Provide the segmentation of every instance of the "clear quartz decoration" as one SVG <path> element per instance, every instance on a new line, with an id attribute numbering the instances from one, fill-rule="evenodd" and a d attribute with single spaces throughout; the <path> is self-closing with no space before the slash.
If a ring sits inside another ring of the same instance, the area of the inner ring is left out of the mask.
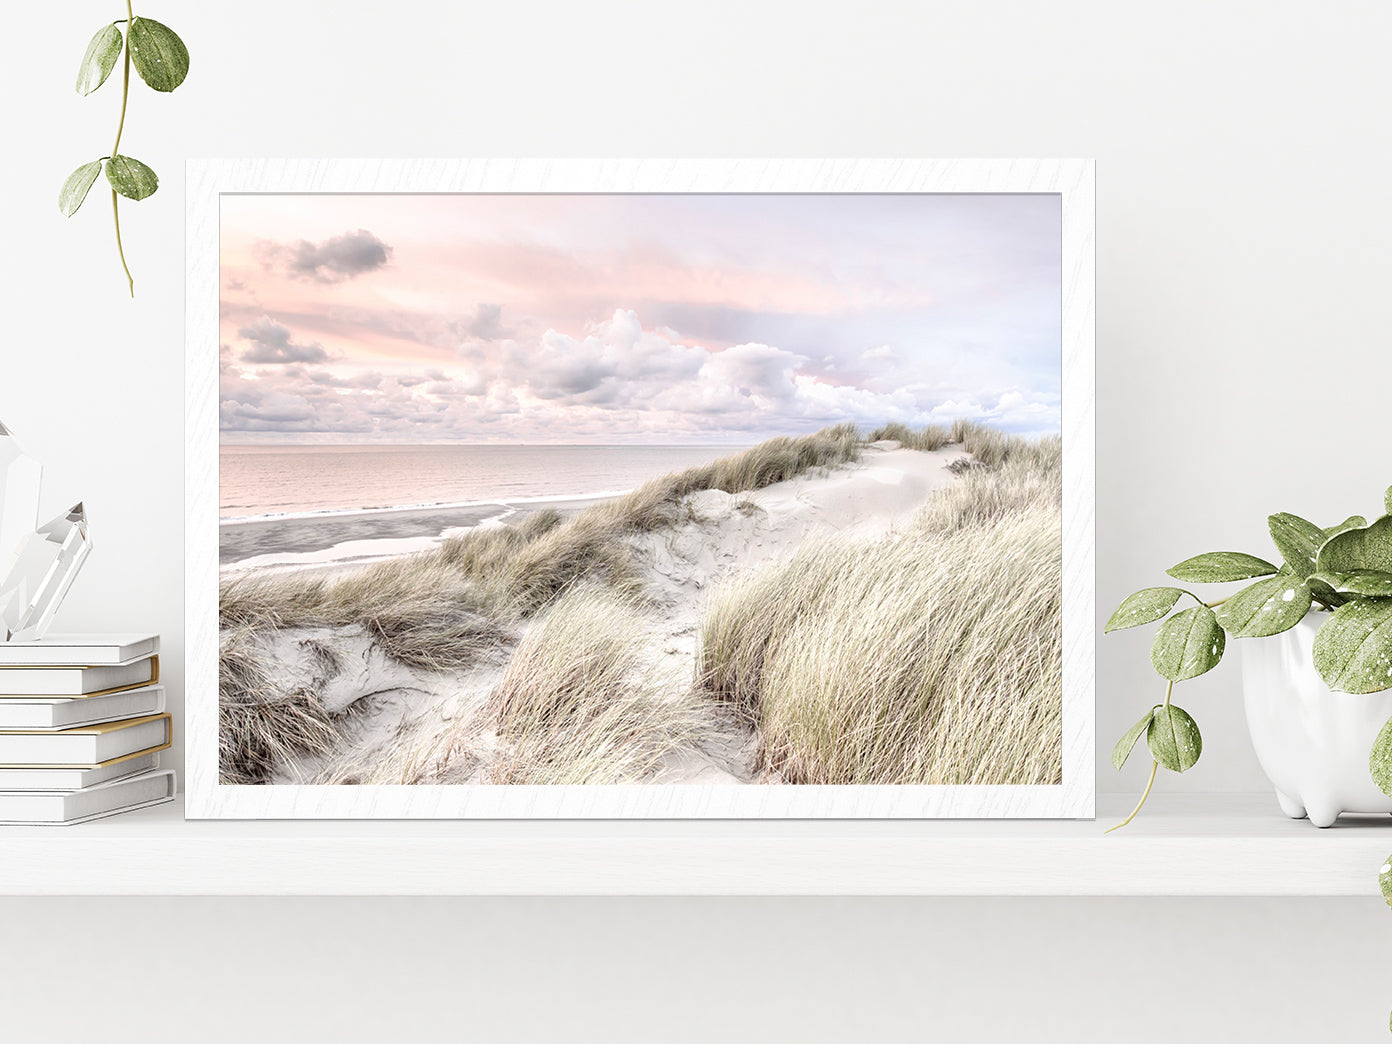
<path id="1" fill-rule="evenodd" d="M 37 641 L 43 637 L 91 549 L 88 522 L 83 504 L 79 503 L 69 511 L 30 533 L 22 542 L 12 562 L 10 571 L 0 583 L 0 610 L 3 614 L 4 639 L 10 641 Z"/>

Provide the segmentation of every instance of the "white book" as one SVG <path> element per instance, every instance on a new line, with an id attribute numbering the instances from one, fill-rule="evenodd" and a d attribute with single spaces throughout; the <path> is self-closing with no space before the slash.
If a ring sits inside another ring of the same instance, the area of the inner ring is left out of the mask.
<path id="1" fill-rule="evenodd" d="M 0 731 L 0 765 L 92 767 L 127 755 L 154 751 L 168 746 L 171 739 L 171 715 L 162 714 L 140 718 L 50 732 Z"/>
<path id="2" fill-rule="evenodd" d="M 77 667 L 72 666 L 0 667 L 0 697 L 21 696 L 44 696 L 77 697 L 109 692 L 117 689 L 156 684 L 159 679 L 159 659 L 157 655 L 126 664 Z"/>
<path id="3" fill-rule="evenodd" d="M 159 635 L 144 633 L 123 633 L 119 634 L 50 634 L 39 640 L 27 642 L 0 642 L 0 667 L 17 666 L 93 666 L 126 664 L 149 657 L 159 651 Z"/>
<path id="4" fill-rule="evenodd" d="M 175 772 L 165 769 L 147 772 L 85 789 L 65 792 L 27 791 L 0 791 L 0 824 L 70 825 L 173 800 L 176 792 Z"/>
<path id="5" fill-rule="evenodd" d="M 0 730 L 29 730 L 54 731 L 157 714 L 165 710 L 165 691 L 163 686 L 154 685 L 79 698 L 7 698 L 0 701 Z"/>
<path id="6" fill-rule="evenodd" d="M 159 767 L 160 755 L 156 751 L 112 760 L 102 765 L 87 767 L 56 767 L 48 766 L 14 767 L 0 766 L 0 791 L 25 790 L 62 791 L 79 790 L 146 772 Z"/>

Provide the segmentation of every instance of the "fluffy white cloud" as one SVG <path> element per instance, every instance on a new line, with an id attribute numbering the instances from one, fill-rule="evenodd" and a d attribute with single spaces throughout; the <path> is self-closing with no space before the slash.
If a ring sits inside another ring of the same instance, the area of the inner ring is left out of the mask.
<path id="1" fill-rule="evenodd" d="M 224 363 L 223 427 L 230 432 L 314 432 L 356 435 L 366 432 L 385 439 L 488 438 L 547 441 L 731 441 L 812 430 L 825 424 L 850 421 L 869 427 L 889 421 L 922 424 L 966 417 L 988 420 L 1012 431 L 1044 431 L 1058 428 L 1058 400 L 1012 388 L 973 390 L 905 381 L 893 367 L 893 349 L 864 351 L 865 366 L 886 373 L 882 381 L 834 377 L 824 362 L 771 345 L 749 341 L 719 351 L 681 342 L 670 330 L 644 330 L 635 312 L 621 309 L 577 338 L 552 329 L 533 340 L 472 341 L 438 366 L 398 373 L 339 366 L 332 358 L 292 360 L 297 345 L 286 327 L 269 319 L 255 329 L 257 343 L 286 349 L 257 359 L 243 352 L 241 368 Z"/>

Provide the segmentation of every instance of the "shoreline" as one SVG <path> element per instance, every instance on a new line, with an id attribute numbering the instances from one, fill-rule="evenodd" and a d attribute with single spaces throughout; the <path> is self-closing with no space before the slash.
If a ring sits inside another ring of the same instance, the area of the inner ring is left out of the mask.
<path id="1" fill-rule="evenodd" d="M 457 505 L 322 512 L 219 523 L 219 572 L 224 574 L 259 570 L 359 564 L 428 549 L 454 533 L 514 520 L 518 521 L 536 512 L 552 509 L 567 517 L 623 493 L 484 501 Z"/>

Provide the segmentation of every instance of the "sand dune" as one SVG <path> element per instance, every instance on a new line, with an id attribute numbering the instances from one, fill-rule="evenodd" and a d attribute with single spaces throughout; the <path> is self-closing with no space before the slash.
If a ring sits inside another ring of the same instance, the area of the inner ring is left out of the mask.
<path id="1" fill-rule="evenodd" d="M 866 445 L 858 462 L 808 471 L 788 481 L 733 495 L 714 488 L 685 496 L 675 525 L 626 536 L 652 607 L 641 616 L 650 628 L 643 638 L 645 660 L 675 695 L 689 691 L 703 605 L 713 589 L 729 577 L 793 553 L 806 539 L 834 533 L 864 539 L 873 555 L 873 541 L 908 521 L 936 491 L 955 481 L 949 465 L 967 455 L 958 444 L 931 452 L 904 449 L 892 441 Z M 343 743 L 327 757 L 302 758 L 279 765 L 271 781 L 488 782 L 497 739 L 482 722 L 482 710 L 502 677 L 510 654 L 530 626 L 519 624 L 513 640 L 500 646 L 496 655 L 464 671 L 440 672 L 409 666 L 386 655 L 363 626 L 278 629 L 258 637 L 260 652 L 276 664 L 285 690 L 316 692 L 327 712 L 344 718 Z M 727 708 L 712 701 L 700 740 L 686 753 L 666 759 L 650 781 L 685 784 L 779 782 L 777 775 L 758 769 L 756 736 Z"/>

